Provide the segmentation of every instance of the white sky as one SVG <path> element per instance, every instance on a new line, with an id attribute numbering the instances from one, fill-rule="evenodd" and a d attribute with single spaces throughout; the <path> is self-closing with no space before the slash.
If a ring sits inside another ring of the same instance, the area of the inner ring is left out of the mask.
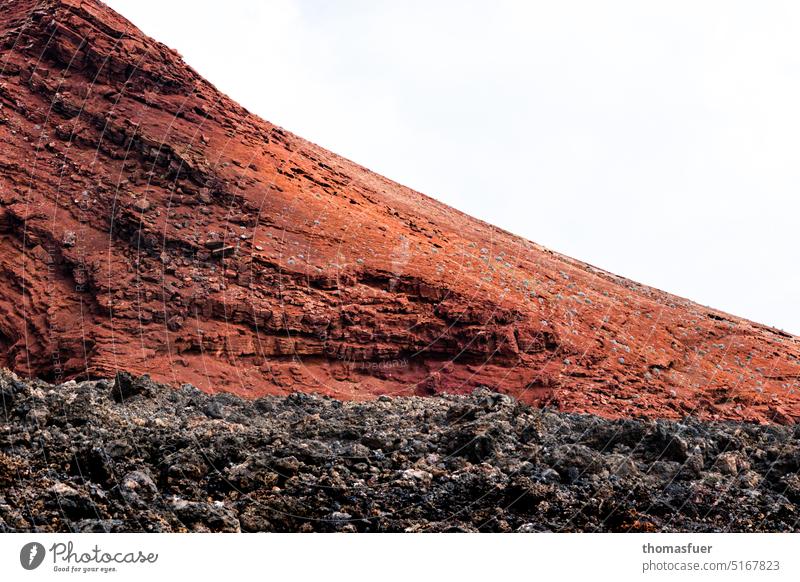
<path id="1" fill-rule="evenodd" d="M 395 180 L 541 244 L 616 273 L 721 309 L 800 334 L 800 230 L 800 2 L 603 1 L 513 2 L 340 0 L 107 0 L 109 4 L 150 35 L 180 51 L 185 60 L 220 89 L 260 116 Z"/>

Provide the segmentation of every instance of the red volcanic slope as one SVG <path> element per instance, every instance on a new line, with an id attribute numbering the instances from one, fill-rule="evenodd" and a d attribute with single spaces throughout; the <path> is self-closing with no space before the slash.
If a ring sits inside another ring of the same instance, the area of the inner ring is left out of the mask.
<path id="1" fill-rule="evenodd" d="M 610 416 L 680 417 L 684 415 L 790 423 L 800 418 L 798 338 L 666 294 L 553 252 L 470 217 L 306 141 L 247 112 L 186 66 L 177 53 L 145 36 L 130 23 L 96 0 L 0 0 L 0 366 L 49 379 L 108 376 L 121 369 L 150 374 L 159 380 L 251 395 L 313 390 L 343 398 L 468 391 L 482 384 L 529 401 Z"/>

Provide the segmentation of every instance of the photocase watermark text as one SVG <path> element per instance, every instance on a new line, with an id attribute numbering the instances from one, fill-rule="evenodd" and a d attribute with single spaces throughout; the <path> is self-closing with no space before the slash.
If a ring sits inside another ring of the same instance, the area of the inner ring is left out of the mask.
<path id="1" fill-rule="evenodd" d="M 137 564 L 155 563 L 160 555 L 156 553 L 145 553 L 141 551 L 121 552 L 105 552 L 97 544 L 88 551 L 75 552 L 73 542 L 59 543 L 52 544 L 50 551 L 54 564 Z"/>

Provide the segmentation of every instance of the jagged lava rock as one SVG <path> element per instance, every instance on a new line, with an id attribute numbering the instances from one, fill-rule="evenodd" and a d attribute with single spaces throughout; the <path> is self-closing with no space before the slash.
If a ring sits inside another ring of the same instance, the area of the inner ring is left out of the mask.
<path id="1" fill-rule="evenodd" d="M 149 374 L 155 380 L 253 396 L 305 391 L 352 399 L 388 394 L 460 393 L 482 384 L 530 402 L 610 416 L 700 417 L 793 423 L 800 415 L 796 385 L 800 372 L 798 338 L 633 282 L 556 253 L 466 215 L 325 150 L 247 112 L 188 67 L 174 51 L 149 38 L 116 13 L 96 0 L 0 0 L 0 363 L 22 374 L 54 380 L 111 377 L 120 369 Z"/>

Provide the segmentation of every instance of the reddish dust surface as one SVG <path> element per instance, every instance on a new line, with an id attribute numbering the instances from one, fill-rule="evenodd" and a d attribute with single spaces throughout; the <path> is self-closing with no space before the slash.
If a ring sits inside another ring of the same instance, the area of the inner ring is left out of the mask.
<path id="1" fill-rule="evenodd" d="M 0 0 L 0 366 L 51 380 L 112 375 L 118 368 L 151 375 L 158 380 L 250 396 L 308 390 L 343 398 L 470 391 L 480 384 L 534 403 L 610 416 L 700 417 L 790 423 L 800 419 L 798 338 L 636 283 L 556 253 L 466 215 L 325 150 L 247 112 L 188 67 L 176 52 L 153 40 L 104 5 L 92 0 Z"/>

